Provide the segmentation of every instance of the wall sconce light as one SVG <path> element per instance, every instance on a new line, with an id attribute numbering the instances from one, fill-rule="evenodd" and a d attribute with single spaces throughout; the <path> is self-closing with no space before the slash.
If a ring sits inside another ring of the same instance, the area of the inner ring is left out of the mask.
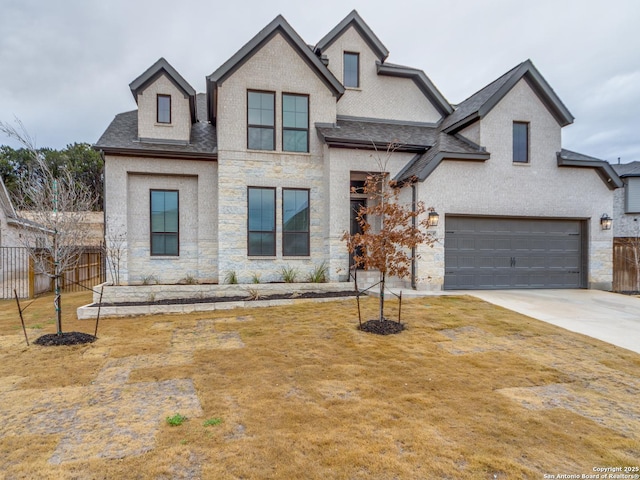
<path id="1" fill-rule="evenodd" d="M 600 221 L 601 229 L 604 230 L 610 230 L 612 226 L 612 219 L 613 218 L 609 217 L 606 213 L 601 216 Z"/>
<path id="2" fill-rule="evenodd" d="M 429 212 L 427 221 L 428 227 L 436 227 L 438 226 L 439 218 L 439 214 L 434 210 L 430 210 Z"/>

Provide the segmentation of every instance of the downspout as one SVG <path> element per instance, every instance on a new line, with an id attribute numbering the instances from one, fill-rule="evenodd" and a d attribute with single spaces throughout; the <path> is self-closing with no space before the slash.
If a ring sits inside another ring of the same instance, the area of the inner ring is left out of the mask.
<path id="1" fill-rule="evenodd" d="M 416 253 L 416 248 L 415 245 L 412 249 L 411 274 L 411 287 L 413 290 L 417 290 L 416 277 L 416 258 L 415 260 Z M 416 209 L 417 198 L 416 183 L 412 182 L 411 186 L 412 192 L 412 212 L 415 213 Z M 412 218 L 412 228 L 416 229 L 416 218 L 414 215 Z"/>

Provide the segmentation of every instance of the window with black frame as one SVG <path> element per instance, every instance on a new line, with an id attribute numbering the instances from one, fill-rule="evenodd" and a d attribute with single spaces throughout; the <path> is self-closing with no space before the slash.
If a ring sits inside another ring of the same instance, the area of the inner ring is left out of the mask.
<path id="1" fill-rule="evenodd" d="M 247 145 L 248 149 L 261 150 L 275 150 L 275 93 L 271 92 L 251 91 L 247 91 Z"/>
<path id="2" fill-rule="evenodd" d="M 275 188 L 253 187 L 248 187 L 248 256 L 275 256 L 276 251 L 275 232 Z"/>
<path id="3" fill-rule="evenodd" d="M 283 216 L 282 214 L 283 229 L 282 227 L 283 253 L 284 256 L 309 256 L 310 252 L 309 244 L 310 242 L 309 227 L 310 223 L 309 206 L 309 190 L 305 189 L 283 189 L 282 194 L 283 201 L 282 206 Z"/>
<path id="4" fill-rule="evenodd" d="M 282 94 L 282 147 L 283 151 L 296 152 L 309 152 L 309 97 L 306 95 L 292 94 Z"/>
<path id="5" fill-rule="evenodd" d="M 179 195 L 178 191 L 170 190 L 150 190 L 151 241 L 150 251 L 152 256 L 175 256 L 179 255 Z"/>
<path id="6" fill-rule="evenodd" d="M 513 162 L 518 163 L 529 163 L 529 124 L 525 122 L 513 122 Z"/>

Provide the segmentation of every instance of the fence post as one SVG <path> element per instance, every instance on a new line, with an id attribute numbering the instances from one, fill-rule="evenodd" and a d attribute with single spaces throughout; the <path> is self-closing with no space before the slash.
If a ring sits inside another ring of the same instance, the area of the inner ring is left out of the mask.
<path id="1" fill-rule="evenodd" d="M 34 261 L 31 255 L 28 255 L 28 297 L 32 299 L 35 295 L 35 271 Z"/>

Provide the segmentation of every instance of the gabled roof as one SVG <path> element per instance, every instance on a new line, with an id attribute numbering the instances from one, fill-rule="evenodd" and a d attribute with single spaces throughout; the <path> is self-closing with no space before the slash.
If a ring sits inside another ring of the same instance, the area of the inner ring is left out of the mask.
<path id="1" fill-rule="evenodd" d="M 490 155 L 485 149 L 466 139 L 460 136 L 438 132 L 435 137 L 435 143 L 427 152 L 417 155 L 398 173 L 394 179 L 400 182 L 413 181 L 413 180 L 424 181 L 438 166 L 444 160 L 478 161 L 483 162 L 489 159 Z"/>
<path id="2" fill-rule="evenodd" d="M 165 74 L 190 100 L 192 122 L 196 122 L 196 113 L 195 102 L 196 92 L 191 85 L 163 58 L 161 58 L 157 61 L 143 73 L 129 84 L 132 93 L 137 104 L 138 98 L 138 93 L 145 88 L 150 83 L 156 80 L 160 75 Z"/>
<path id="3" fill-rule="evenodd" d="M 557 155 L 558 167 L 582 167 L 595 169 L 598 174 L 609 188 L 612 190 L 623 187 L 622 181 L 612 166 L 608 162 L 592 157 L 568 150 L 562 149 Z"/>
<path id="4" fill-rule="evenodd" d="M 388 57 L 389 53 L 387 49 L 366 23 L 354 9 L 335 27 L 316 44 L 315 49 L 318 56 L 340 37 L 349 27 L 354 26 L 382 63 Z"/>
<path id="5" fill-rule="evenodd" d="M 216 87 L 221 84 L 248 60 L 277 34 L 281 34 L 300 56 L 333 93 L 339 99 L 344 92 L 344 88 L 341 84 L 285 19 L 282 15 L 279 15 L 220 67 L 207 77 L 207 90 L 209 105 L 210 118 L 215 118 L 215 100 L 212 95 Z"/>
<path id="6" fill-rule="evenodd" d="M 377 71 L 378 75 L 383 75 L 396 77 L 411 78 L 425 95 L 443 116 L 453 113 L 454 109 L 422 70 L 417 69 L 410 67 L 394 64 L 377 62 Z"/>
<path id="7" fill-rule="evenodd" d="M 499 101 L 515 86 L 517 82 L 524 78 L 549 110 L 562 127 L 572 123 L 574 118 L 569 111 L 530 60 L 526 60 L 458 105 L 455 111 L 442 122 L 442 129 L 447 133 L 456 132 L 488 114 Z"/>

